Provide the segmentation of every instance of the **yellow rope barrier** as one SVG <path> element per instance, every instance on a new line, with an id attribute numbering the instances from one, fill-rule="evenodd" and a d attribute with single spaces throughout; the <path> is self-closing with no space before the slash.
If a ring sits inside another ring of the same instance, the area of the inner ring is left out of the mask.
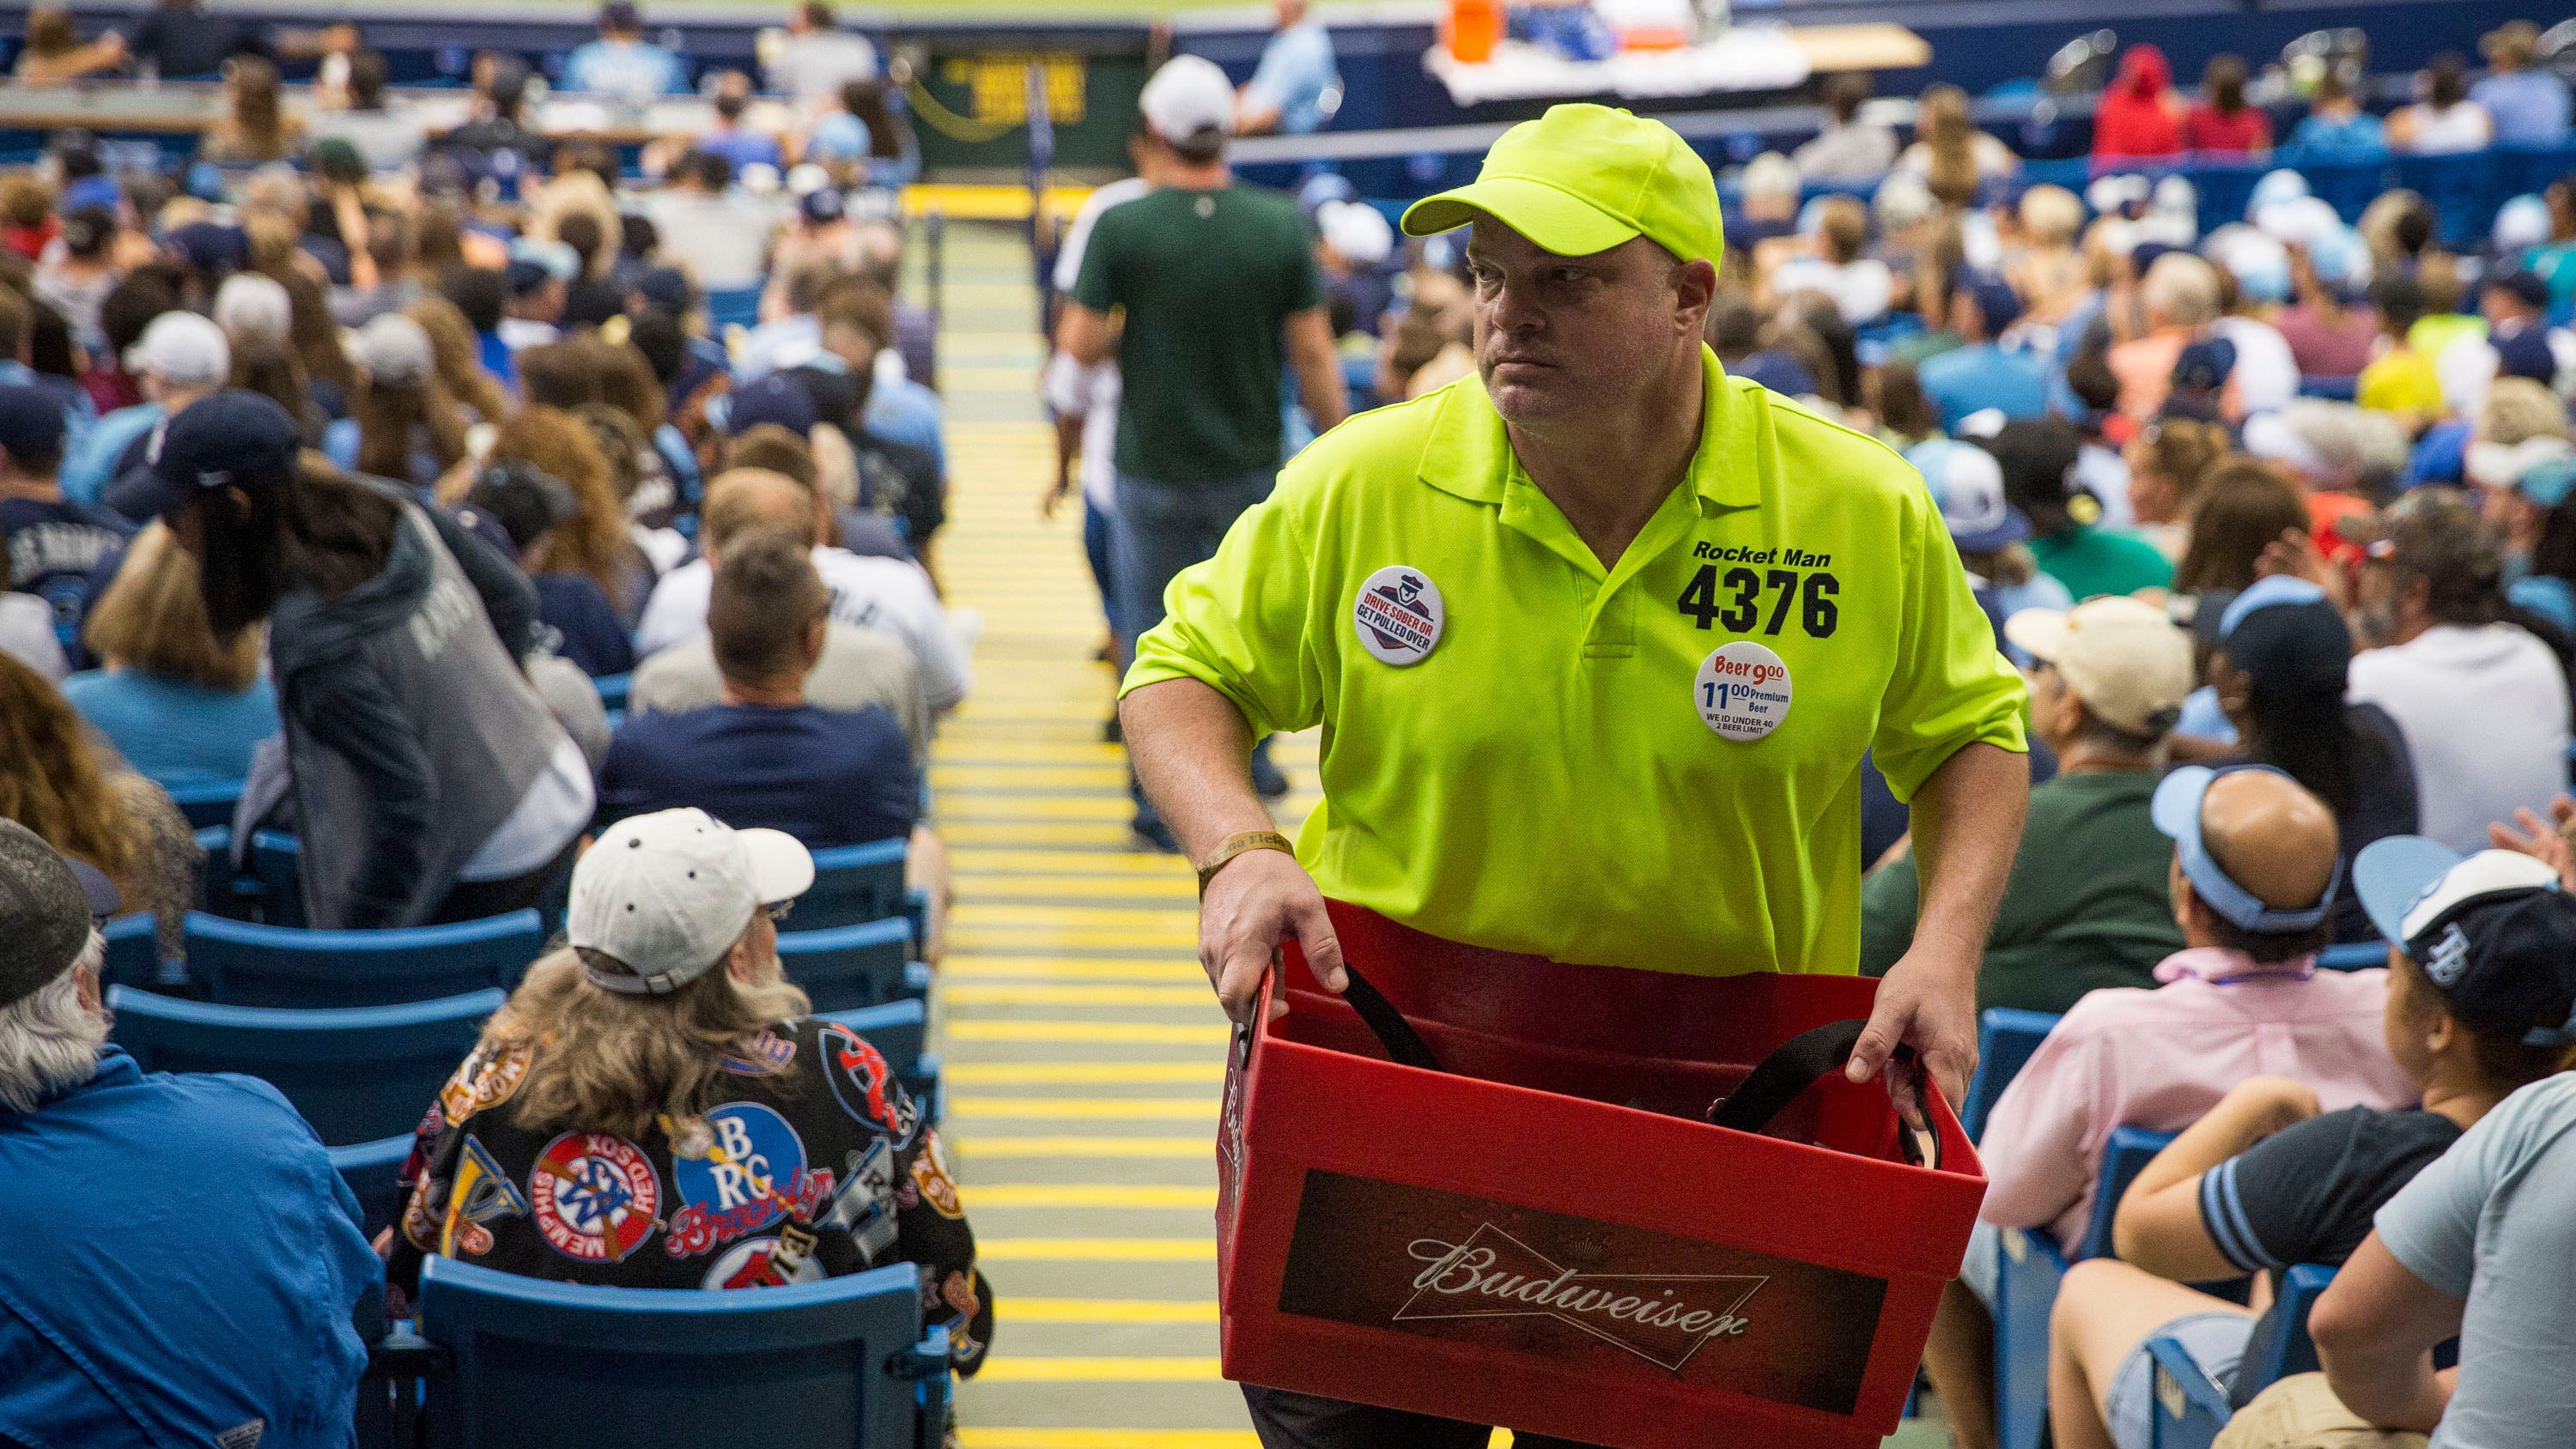
<path id="1" fill-rule="evenodd" d="M 961 115 L 944 106 L 922 83 L 917 76 L 907 81 L 906 92 L 918 117 L 944 136 L 964 144 L 981 144 L 989 142 L 1020 128 L 1024 121 L 984 121 Z"/>

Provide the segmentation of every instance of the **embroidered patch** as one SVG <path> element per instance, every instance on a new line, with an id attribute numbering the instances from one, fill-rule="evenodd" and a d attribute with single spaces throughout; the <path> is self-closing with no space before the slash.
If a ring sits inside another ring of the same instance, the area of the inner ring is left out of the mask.
<path id="1" fill-rule="evenodd" d="M 565 1133 L 550 1141 L 533 1166 L 528 1192 L 537 1226 L 551 1247 L 566 1256 L 587 1263 L 614 1263 L 631 1255 L 658 1228 L 659 1181 L 651 1160 L 634 1144 L 606 1134 Z"/>

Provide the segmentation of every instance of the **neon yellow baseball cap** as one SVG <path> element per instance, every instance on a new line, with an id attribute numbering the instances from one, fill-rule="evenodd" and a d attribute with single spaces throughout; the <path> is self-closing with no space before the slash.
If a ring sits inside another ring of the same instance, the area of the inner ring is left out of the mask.
<path id="1" fill-rule="evenodd" d="M 1540 119 L 1516 125 L 1493 144 L 1474 183 L 1418 201 L 1402 217 L 1405 232 L 1424 237 L 1471 224 L 1480 215 L 1490 215 L 1548 252 L 1564 256 L 1592 255 L 1644 234 L 1684 259 L 1718 262 L 1724 252 L 1719 202 L 1712 171 L 1676 132 L 1660 121 L 1596 104 L 1563 104 L 1551 107 Z"/>

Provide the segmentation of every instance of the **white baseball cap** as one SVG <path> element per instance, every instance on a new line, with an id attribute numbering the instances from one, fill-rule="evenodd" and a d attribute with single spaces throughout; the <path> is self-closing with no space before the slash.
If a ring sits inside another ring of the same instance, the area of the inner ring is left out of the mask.
<path id="1" fill-rule="evenodd" d="M 809 851 L 791 835 L 768 829 L 734 830 L 693 807 L 631 817 L 607 829 L 574 867 L 566 923 L 570 945 L 612 958 L 626 970 L 584 968 L 587 979 L 603 989 L 627 995 L 666 994 L 678 990 L 716 966 L 761 907 L 792 900 L 813 885 L 814 867 Z"/>
<path id="2" fill-rule="evenodd" d="M 291 300 L 285 288 L 274 279 L 257 273 L 241 272 L 226 278 L 217 290 L 212 307 L 212 318 L 229 338 L 287 341 L 291 326 Z"/>
<path id="3" fill-rule="evenodd" d="M 2098 596 L 2065 611 L 2025 609 L 2005 620 L 2005 638 L 2035 659 L 2054 666 L 2090 712 L 2108 724 L 2135 734 L 2161 736 L 2172 727 L 2183 701 L 2196 686 L 2190 640 L 2161 609 L 2129 596 Z"/>
<path id="4" fill-rule="evenodd" d="M 193 313 L 174 310 L 154 318 L 124 357 L 127 372 L 138 375 L 153 374 L 171 384 L 188 387 L 219 386 L 228 379 L 230 368 L 229 344 L 223 331 L 214 321 Z"/>
<path id="5" fill-rule="evenodd" d="M 1146 84 L 1139 97 L 1139 109 L 1150 128 L 1167 142 L 1185 142 L 1210 130 L 1230 136 L 1234 129 L 1235 90 L 1218 65 L 1201 56 L 1180 55 L 1165 63 Z"/>

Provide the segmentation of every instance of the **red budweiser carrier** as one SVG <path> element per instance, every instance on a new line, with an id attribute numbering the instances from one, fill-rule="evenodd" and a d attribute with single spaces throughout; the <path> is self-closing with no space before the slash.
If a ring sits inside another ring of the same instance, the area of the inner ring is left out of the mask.
<path id="1" fill-rule="evenodd" d="M 1897 1426 L 1943 1284 L 1955 1274 L 1985 1186 L 1981 1169 L 1950 1108 L 1931 1093 L 1922 1132 L 1908 1132 L 1882 1083 L 1856 1085 L 1811 1063 L 1747 1075 L 1784 1045 L 1870 1011 L 1873 980 L 1769 973 L 1716 978 L 1573 964 L 1461 946 L 1336 902 L 1330 907 L 1347 961 L 1401 1013 L 1388 1047 L 1401 1052 L 1407 1022 L 1443 1071 L 1391 1062 L 1353 1005 L 1319 989 L 1292 945 L 1262 992 L 1260 1024 L 1235 1036 L 1218 1141 L 1222 1368 L 1229 1379 L 1631 1449 L 1870 1449 Z M 1758 1134 L 1699 1121 L 1716 1098 L 1788 1103 Z M 1272 1023 L 1266 1008 L 1283 991 L 1293 1011 Z"/>

